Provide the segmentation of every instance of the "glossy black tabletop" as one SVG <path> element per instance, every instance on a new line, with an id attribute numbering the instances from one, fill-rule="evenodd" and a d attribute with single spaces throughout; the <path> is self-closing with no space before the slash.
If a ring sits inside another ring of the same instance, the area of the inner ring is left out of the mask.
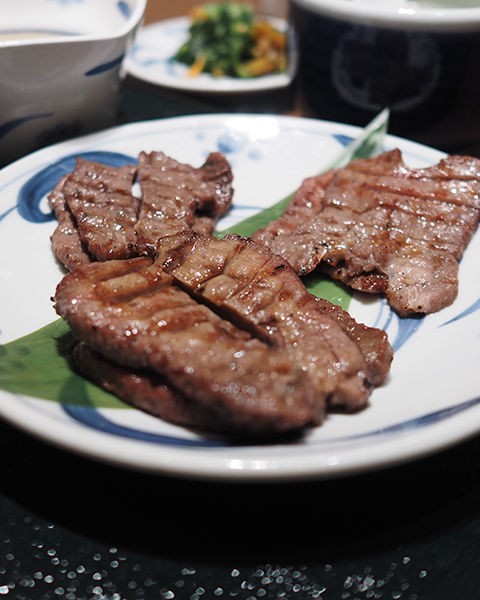
<path id="1" fill-rule="evenodd" d="M 378 472 L 333 480 L 272 484 L 219 483 L 176 479 L 125 470 L 88 460 L 42 443 L 0 421 L 0 599 L 122 599 L 241 600 L 283 599 L 366 600 L 473 600 L 480 597 L 480 439 L 473 439 L 431 457 Z M 240 98 L 187 97 L 132 81 L 126 81 L 119 123 L 201 112 L 249 111 L 288 112 L 295 110 L 291 89 L 282 94 Z"/>

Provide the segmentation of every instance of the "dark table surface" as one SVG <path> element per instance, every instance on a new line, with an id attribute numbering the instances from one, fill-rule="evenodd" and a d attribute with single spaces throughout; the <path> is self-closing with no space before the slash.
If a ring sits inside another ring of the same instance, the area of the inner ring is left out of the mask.
<path id="1" fill-rule="evenodd" d="M 434 456 L 383 471 L 335 480 L 273 484 L 231 484 L 182 480 L 134 472 L 97 463 L 44 444 L 0 421 L 0 597 L 11 599 L 162 599 L 209 600 L 233 598 L 240 600 L 282 599 L 367 600 L 472 600 L 480 597 L 480 439 L 473 439 Z M 192 113 L 238 111 L 294 113 L 298 110 L 293 91 L 240 98 L 186 97 L 128 79 L 124 87 L 120 123 Z"/>

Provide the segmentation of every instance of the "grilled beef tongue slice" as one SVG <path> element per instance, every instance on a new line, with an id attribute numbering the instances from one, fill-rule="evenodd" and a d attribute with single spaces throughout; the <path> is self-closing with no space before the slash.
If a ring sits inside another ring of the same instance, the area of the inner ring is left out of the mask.
<path id="1" fill-rule="evenodd" d="M 136 229 L 138 238 L 139 254 L 154 254 L 158 238 L 186 230 L 193 229 L 205 234 L 211 233 L 218 218 L 230 208 L 233 194 L 232 180 L 233 176 L 230 165 L 224 156 L 217 152 L 210 153 L 202 167 L 196 168 L 188 164 L 181 163 L 161 152 L 157 151 L 148 153 L 143 151 L 139 156 L 139 176 L 142 193 L 142 204 Z"/>
<path id="2" fill-rule="evenodd" d="M 176 280 L 188 293 L 211 306 L 219 313 L 272 346 L 286 350 L 294 364 L 307 373 L 312 381 L 318 400 L 326 399 L 330 408 L 339 408 L 352 412 L 365 407 L 373 386 L 382 382 L 388 372 L 392 358 L 392 351 L 384 332 L 359 325 L 340 308 L 335 308 L 325 301 L 319 301 L 307 291 L 303 283 L 285 260 L 247 238 L 231 235 L 219 239 L 188 232 L 159 240 L 156 262 Z"/>
<path id="3" fill-rule="evenodd" d="M 213 409 L 207 404 L 200 404 L 173 390 L 166 382 L 165 378 L 151 370 L 134 369 L 122 366 L 106 358 L 94 351 L 84 342 L 78 342 L 73 349 L 72 356 L 76 370 L 82 375 L 108 392 L 113 394 L 132 406 L 163 420 L 173 424 L 222 435 L 233 435 L 237 436 L 245 434 L 244 428 L 231 420 L 223 418 L 222 413 Z"/>
<path id="4" fill-rule="evenodd" d="M 139 200 L 132 195 L 132 187 L 136 172 L 136 166 L 113 167 L 81 158 L 78 158 L 74 169 L 65 180 L 62 190 L 66 204 L 73 217 L 82 244 L 92 259 L 100 261 L 131 257 L 137 255 L 135 227 L 138 215 Z"/>
<path id="5" fill-rule="evenodd" d="M 297 273 L 301 275 L 320 267 L 330 275 L 357 290 L 370 293 L 384 293 L 392 308 L 402 316 L 418 313 L 431 313 L 451 304 L 456 297 L 458 289 L 458 262 L 477 228 L 480 215 L 480 159 L 464 156 L 449 156 L 432 167 L 413 169 L 404 164 L 400 151 L 396 149 L 374 158 L 354 160 L 344 168 L 306 179 L 295 195 L 283 216 L 255 233 L 253 239 L 289 261 Z"/>
<path id="6" fill-rule="evenodd" d="M 57 225 L 51 237 L 51 241 L 53 252 L 58 261 L 63 264 L 66 269 L 71 270 L 83 264 L 87 264 L 92 261 L 92 257 L 87 252 L 80 238 L 74 217 L 67 205 L 63 191 L 63 187 L 68 175 L 64 175 L 60 180 L 48 196 L 48 202 L 57 220 Z"/>
<path id="7" fill-rule="evenodd" d="M 147 256 L 123 260 L 91 263 L 68 273 L 57 286 L 54 309 L 68 322 L 76 339 L 84 342 L 101 355 L 119 365 L 137 369 L 148 369 L 164 377 L 168 387 L 195 403 L 199 409 L 215 413 L 225 424 L 225 431 L 239 430 L 245 435 L 268 435 L 297 430 L 322 421 L 325 408 L 318 405 L 309 376 L 291 363 L 287 351 L 272 348 L 220 317 L 172 284 L 172 278 Z"/>

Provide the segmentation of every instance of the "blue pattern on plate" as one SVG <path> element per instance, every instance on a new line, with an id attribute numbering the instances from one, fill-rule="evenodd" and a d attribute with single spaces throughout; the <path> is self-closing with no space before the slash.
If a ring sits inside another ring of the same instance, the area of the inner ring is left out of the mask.
<path id="1" fill-rule="evenodd" d="M 349 436 L 335 438 L 334 442 L 345 442 L 381 436 L 388 434 L 405 432 L 430 426 L 462 413 L 480 405 L 480 397 L 476 397 L 460 404 L 451 406 L 428 413 L 424 415 L 382 428 L 360 434 Z"/>
<path id="2" fill-rule="evenodd" d="M 350 136 L 341 134 L 334 134 L 332 137 L 338 142 L 345 147 L 352 142 L 354 138 Z"/>
<path id="3" fill-rule="evenodd" d="M 144 67 L 148 67 L 162 64 L 170 76 L 184 76 L 185 67 L 176 61 L 170 56 L 163 57 L 158 55 L 158 48 L 152 48 L 147 44 L 143 44 L 137 41 L 134 45 L 130 53 L 130 59 L 135 63 Z M 170 23 L 167 21 L 162 31 L 162 36 L 169 36 L 175 39 L 187 34 L 187 29 L 184 23 L 174 21 Z"/>
<path id="4" fill-rule="evenodd" d="M 5 212 L 0 214 L 0 222 L 10 214 L 16 209 L 16 206 L 13 206 L 5 211 Z"/>
<path id="5" fill-rule="evenodd" d="M 399 350 L 418 330 L 424 322 L 424 316 L 418 316 L 402 318 L 395 313 L 395 317 L 398 325 L 398 332 L 392 343 L 392 346 L 395 352 Z"/>
<path id="6" fill-rule="evenodd" d="M 230 130 L 226 130 L 223 134 L 218 137 L 217 143 L 217 147 L 219 151 L 225 154 L 231 154 L 241 152 L 245 150 L 249 141 L 249 137 L 241 133 Z"/>
<path id="7" fill-rule="evenodd" d="M 192 447 L 215 447 L 228 445 L 223 442 L 212 439 L 189 439 L 143 431 L 117 424 L 105 417 L 94 408 L 63 404 L 63 410 L 74 420 L 92 429 L 118 436 L 141 441 L 177 446 Z"/>
<path id="8" fill-rule="evenodd" d="M 121 166 L 132 163 L 136 160 L 130 156 L 118 153 L 97 151 L 85 152 L 66 156 L 43 169 L 26 181 L 19 191 L 17 202 L 17 208 L 21 217 L 30 222 L 35 223 L 43 223 L 54 219 L 53 213 L 50 210 L 47 214 L 41 210 L 41 204 L 44 198 L 55 186 L 62 177 L 73 170 L 77 157 L 79 157 L 113 166 Z"/>
<path id="9" fill-rule="evenodd" d="M 232 161 L 235 154 L 242 154 L 254 161 L 260 160 L 263 158 L 263 154 L 259 148 L 253 144 L 249 136 L 237 131 L 227 130 L 225 132 L 218 136 L 216 146 L 218 151 L 229 157 L 229 160 Z"/>
<path id="10" fill-rule="evenodd" d="M 140 58 L 142 54 L 145 50 L 144 46 L 137 43 L 135 44 L 130 53 L 130 59 L 134 62 L 142 66 L 146 67 L 167 62 L 163 59 L 160 59 L 156 57 L 151 57 L 149 56 L 145 58 Z"/>
<path id="11" fill-rule="evenodd" d="M 480 298 L 479 298 L 463 311 L 451 319 L 447 321 L 441 325 L 442 327 L 451 324 L 468 316 L 479 310 L 480 310 Z"/>
<path id="12" fill-rule="evenodd" d="M 158 444 L 188 447 L 221 448 L 236 446 L 234 442 L 205 438 L 192 439 L 153 433 L 119 425 L 102 415 L 95 407 L 81 407 L 67 404 L 62 406 L 64 411 L 75 421 L 94 430 L 125 438 Z M 451 406 L 411 419 L 388 426 L 363 433 L 329 439 L 319 439 L 312 443 L 311 447 L 326 446 L 333 444 L 354 442 L 359 440 L 377 438 L 387 435 L 397 434 L 427 427 L 438 423 L 480 405 L 480 396 L 457 405 Z"/>

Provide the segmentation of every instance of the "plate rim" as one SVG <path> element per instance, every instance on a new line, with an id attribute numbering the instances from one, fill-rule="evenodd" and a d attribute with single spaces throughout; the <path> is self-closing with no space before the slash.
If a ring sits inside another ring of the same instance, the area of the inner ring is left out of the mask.
<path id="1" fill-rule="evenodd" d="M 301 456 L 302 466 L 300 472 L 298 467 L 299 457 L 288 453 L 289 445 L 284 445 L 282 456 L 268 459 L 257 458 L 254 453 L 259 446 L 247 446 L 236 449 L 220 448 L 222 455 L 218 456 L 215 448 L 187 449 L 168 446 L 159 458 L 158 453 L 152 451 L 152 445 L 146 442 L 113 436 L 108 440 L 102 432 L 80 426 L 74 422 L 63 422 L 55 429 L 41 426 L 51 424 L 51 417 L 41 413 L 36 413 L 35 427 L 31 419 L 31 409 L 27 409 L 24 403 L 19 403 L 15 411 L 5 411 L 4 402 L 0 402 L 0 415 L 4 420 L 33 438 L 72 454 L 100 463 L 155 475 L 185 479 L 234 483 L 283 483 L 305 481 L 337 479 L 377 472 L 400 465 L 412 463 L 436 454 L 462 443 L 478 435 L 479 428 L 474 419 L 466 420 L 467 426 L 460 424 L 465 414 L 453 419 L 411 432 L 404 432 L 377 440 L 375 444 L 368 447 L 368 453 L 358 452 L 355 445 L 328 453 L 316 453 L 314 449 L 307 449 L 306 456 Z M 11 401 L 14 395 L 0 390 L 0 401 L 4 396 Z M 384 453 L 372 462 L 372 453 L 377 454 L 380 449 Z M 236 451 L 246 452 L 251 456 L 238 457 Z M 414 440 L 415 444 L 401 443 L 404 439 Z M 403 452 L 397 452 L 399 444 Z M 137 458 L 140 451 L 141 461 Z M 477 402 L 476 411 L 480 407 Z"/>

